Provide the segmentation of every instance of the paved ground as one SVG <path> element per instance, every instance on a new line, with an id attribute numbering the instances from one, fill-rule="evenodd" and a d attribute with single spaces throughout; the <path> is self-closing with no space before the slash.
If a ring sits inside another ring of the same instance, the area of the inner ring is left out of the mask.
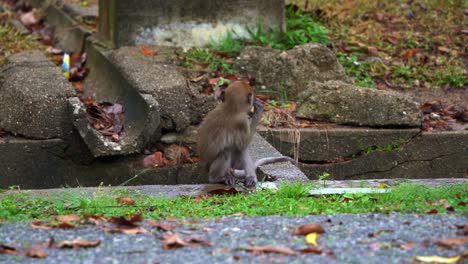
<path id="1" fill-rule="evenodd" d="M 145 223 L 146 228 L 153 231 L 153 235 L 142 234 L 138 235 L 107 234 L 95 225 L 66 230 L 62 229 L 43 230 L 33 229 L 26 223 L 4 223 L 0 225 L 0 243 L 23 247 L 43 242 L 52 236 L 57 240 L 72 240 L 78 238 L 102 241 L 97 248 L 75 250 L 71 249 L 46 249 L 47 257 L 41 260 L 9 255 L 0 255 L 0 262 L 5 263 L 208 263 L 269 263 L 273 262 L 296 263 L 412 263 L 412 256 L 427 256 L 436 255 L 449 257 L 462 254 L 467 246 L 455 246 L 450 249 L 439 247 L 432 241 L 452 237 L 460 237 L 455 226 L 467 224 L 468 217 L 461 215 L 435 215 L 368 214 L 362 215 L 309 216 L 305 217 L 234 217 L 187 222 L 181 227 L 174 229 L 182 238 L 197 237 L 210 241 L 212 246 L 185 247 L 173 250 L 163 249 L 160 239 L 164 233 Z M 334 253 L 320 255 L 310 254 L 291 256 L 272 254 L 255 255 L 237 248 L 255 245 L 286 246 L 296 251 L 307 246 L 303 236 L 292 236 L 294 227 L 308 223 L 318 223 L 327 231 L 317 239 L 319 249 Z M 414 241 L 414 246 L 404 249 L 400 246 Z M 382 230 L 387 230 L 387 232 L 378 233 Z"/>

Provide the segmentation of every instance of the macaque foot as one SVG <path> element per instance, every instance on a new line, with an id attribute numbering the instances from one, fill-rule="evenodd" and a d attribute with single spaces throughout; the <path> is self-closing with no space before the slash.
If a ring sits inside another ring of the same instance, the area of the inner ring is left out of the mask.
<path id="1" fill-rule="evenodd" d="M 246 179 L 244 185 L 247 187 L 255 187 L 257 182 L 256 178 L 254 177 L 246 177 Z"/>
<path id="2" fill-rule="evenodd" d="M 238 179 L 235 177 L 234 173 L 234 169 L 230 168 L 227 173 L 224 183 L 225 185 L 232 186 L 237 184 L 238 183 Z"/>

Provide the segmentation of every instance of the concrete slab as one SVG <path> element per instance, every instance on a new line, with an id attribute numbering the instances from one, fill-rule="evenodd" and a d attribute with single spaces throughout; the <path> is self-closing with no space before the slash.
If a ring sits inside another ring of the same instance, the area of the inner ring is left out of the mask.
<path id="1" fill-rule="evenodd" d="M 122 184 L 131 185 L 168 185 L 199 184 L 208 183 L 207 175 L 199 164 L 187 164 L 173 167 L 151 168 L 143 168 L 142 161 L 145 156 L 140 154 L 129 155 L 118 157 L 107 157 L 95 158 L 80 139 L 79 135 L 74 134 L 75 143 L 59 139 L 43 140 L 32 140 L 17 138 L 10 138 L 7 143 L 0 141 L 0 169 L 0 188 L 7 188 L 11 186 L 19 186 L 23 189 L 38 189 L 58 187 L 97 186 L 117 186 Z M 277 183 L 285 181 L 307 181 L 307 177 L 295 166 L 286 162 L 261 166 L 258 175 L 260 179 L 264 178 L 273 179 Z M 257 135 L 251 149 L 254 158 L 282 155 L 259 136 Z"/>
<path id="2" fill-rule="evenodd" d="M 378 146 L 384 147 L 394 144 L 403 144 L 420 134 L 420 129 L 377 129 L 340 126 L 332 125 L 329 127 L 305 128 L 300 130 L 290 129 L 271 129 L 261 128 L 259 132 L 264 138 L 283 154 L 293 157 L 296 150 L 299 155 L 299 159 L 308 162 L 324 162 L 337 161 L 361 155 L 364 152 Z M 297 135 L 298 131 L 300 134 L 299 138 Z"/>
<path id="3" fill-rule="evenodd" d="M 35 50 L 28 52 L 23 52 L 7 57 L 8 64 L 2 69 L 0 69 L 0 127 L 9 132 L 32 138 L 40 139 L 65 138 L 70 134 L 73 127 L 69 116 L 69 112 L 67 106 L 67 99 L 74 95 L 74 89 L 62 74 L 59 68 L 54 65 L 41 51 Z"/>
<path id="4" fill-rule="evenodd" d="M 140 186 L 94 187 L 66 188 L 60 188 L 36 190 L 11 190 L 4 192 L 0 192 L 0 197 L 10 194 L 21 192 L 31 197 L 59 196 L 61 195 L 73 193 L 85 193 L 89 195 L 99 192 L 109 192 L 123 190 L 161 197 L 173 198 L 180 196 L 196 196 L 206 194 L 213 190 L 227 188 L 223 185 L 213 184 L 185 184 L 183 185 L 144 185 Z M 424 185 L 427 186 L 436 187 L 454 184 L 468 183 L 468 179 L 453 179 L 421 179 L 415 180 L 399 179 L 389 180 L 385 179 L 350 181 L 327 181 L 327 186 L 336 189 L 342 189 L 351 186 L 366 186 L 377 187 L 378 184 L 383 183 L 388 183 L 391 185 L 395 185 L 402 182 L 406 182 Z M 277 183 L 267 183 L 261 186 L 266 186 L 273 189 L 277 187 Z"/>
<path id="5" fill-rule="evenodd" d="M 110 41 L 117 47 L 144 43 L 161 45 L 190 47 L 195 46 L 204 46 L 225 36 L 226 32 L 233 31 L 239 36 L 248 38 L 247 28 L 256 29 L 259 23 L 263 24 L 263 29 L 268 30 L 271 26 L 282 30 L 285 25 L 284 0 L 257 0 L 253 1 L 237 0 L 226 1 L 214 0 L 145 0 L 135 1 L 99 0 L 99 31 L 103 38 Z"/>
<path id="6" fill-rule="evenodd" d="M 310 196 L 311 195 L 319 195 L 338 194 L 359 194 L 380 193 L 385 193 L 390 191 L 390 189 L 367 188 L 323 188 L 321 189 L 314 189 L 309 191 Z"/>
<path id="7" fill-rule="evenodd" d="M 117 69 L 108 59 L 109 50 L 101 45 L 98 41 L 91 37 L 86 41 L 86 52 L 88 55 L 87 67 L 90 67 L 90 73 L 84 82 L 86 93 L 92 94 L 98 102 L 106 101 L 114 103 L 117 102 L 122 104 L 125 108 L 125 112 L 124 131 L 121 135 L 121 141 L 116 145 L 94 133 L 89 131 L 89 127 L 86 122 L 74 122 L 77 128 L 94 155 L 95 157 L 104 156 L 129 154 L 142 151 L 144 147 L 160 138 L 161 132 L 160 105 L 151 95 L 139 93 Z M 83 115 L 80 115 L 80 106 L 78 102 L 70 102 L 71 106 L 76 110 L 73 117 L 76 120 L 84 120 Z"/>
<path id="8" fill-rule="evenodd" d="M 300 170 L 293 164 L 289 162 L 281 162 L 279 163 L 269 164 L 260 167 L 260 173 L 258 176 L 260 179 L 265 176 L 270 179 L 273 179 L 280 182 L 285 181 L 307 181 L 308 179 L 301 170 Z M 249 152 L 254 160 L 256 160 L 265 157 L 271 157 L 282 156 L 282 154 L 278 151 L 264 139 L 260 135 L 256 133 L 251 144 L 249 148 Z"/>

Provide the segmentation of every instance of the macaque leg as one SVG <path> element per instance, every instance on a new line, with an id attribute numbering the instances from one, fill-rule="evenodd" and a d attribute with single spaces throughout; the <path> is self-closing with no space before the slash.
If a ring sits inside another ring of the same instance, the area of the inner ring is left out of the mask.
<path id="1" fill-rule="evenodd" d="M 230 153 L 224 153 L 220 155 L 211 163 L 208 173 L 209 182 L 212 183 L 226 183 L 229 177 L 228 173 L 231 168 L 231 161 L 232 159 Z"/>
<path id="2" fill-rule="evenodd" d="M 247 150 L 246 150 L 241 153 L 242 166 L 245 172 L 245 180 L 244 185 L 247 187 L 252 187 L 256 186 L 257 181 L 257 177 L 255 169 L 255 165 Z"/>

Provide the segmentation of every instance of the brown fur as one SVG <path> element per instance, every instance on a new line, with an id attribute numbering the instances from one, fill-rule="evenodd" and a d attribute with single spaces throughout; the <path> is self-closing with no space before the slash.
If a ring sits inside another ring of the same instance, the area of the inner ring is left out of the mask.
<path id="1" fill-rule="evenodd" d="M 206 116 L 199 129 L 198 151 L 201 159 L 207 166 L 209 173 L 209 181 L 213 183 L 226 182 L 228 176 L 228 171 L 233 168 L 246 170 L 246 179 L 250 177 L 250 182 L 256 183 L 256 176 L 253 167 L 253 163 L 246 152 L 247 148 L 251 141 L 256 124 L 252 129 L 252 124 L 248 117 L 253 104 L 253 90 L 251 86 L 241 81 L 236 81 L 229 85 L 225 93 L 225 100 Z"/>

